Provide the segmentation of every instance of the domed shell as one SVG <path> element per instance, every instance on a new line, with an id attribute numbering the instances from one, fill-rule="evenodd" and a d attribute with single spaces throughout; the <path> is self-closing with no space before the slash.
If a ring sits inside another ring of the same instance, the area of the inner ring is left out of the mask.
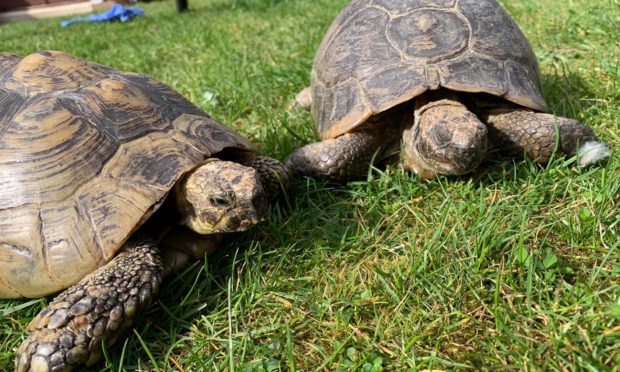
<path id="1" fill-rule="evenodd" d="M 126 240 L 160 205 L 175 182 L 186 172 L 205 159 L 227 148 L 243 151 L 256 151 L 248 141 L 227 127 L 217 122 L 164 84 L 142 75 L 119 72 L 104 66 L 84 61 L 60 52 L 44 52 L 22 57 L 0 53 L 0 229 L 0 298 L 35 297 L 51 293 L 73 284 L 112 258 Z"/>
<path id="2" fill-rule="evenodd" d="M 312 110 L 318 132 L 323 139 L 336 137 L 358 126 L 374 115 L 384 112 L 429 90 L 445 88 L 461 92 L 482 92 L 502 97 L 511 102 L 540 111 L 547 109 L 541 90 L 537 61 L 529 43 L 514 21 L 495 0 L 354 0 L 335 19 L 322 42 L 315 58 L 311 80 L 313 102 Z"/>

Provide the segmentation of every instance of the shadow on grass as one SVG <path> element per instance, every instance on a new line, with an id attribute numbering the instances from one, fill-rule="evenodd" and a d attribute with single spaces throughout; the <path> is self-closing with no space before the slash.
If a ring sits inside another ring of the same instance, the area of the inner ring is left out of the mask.
<path id="1" fill-rule="evenodd" d="M 592 107 L 596 105 L 595 94 L 590 90 L 585 82 L 586 80 L 578 73 L 572 71 L 569 66 L 563 63 L 553 63 L 554 74 L 547 73 L 542 74 L 543 93 L 549 107 L 550 111 L 558 115 L 574 118 L 578 118 L 581 113 L 588 112 Z"/>

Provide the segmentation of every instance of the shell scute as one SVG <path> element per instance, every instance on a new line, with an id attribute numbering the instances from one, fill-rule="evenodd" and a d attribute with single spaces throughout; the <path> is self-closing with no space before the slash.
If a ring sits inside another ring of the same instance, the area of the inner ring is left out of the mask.
<path id="1" fill-rule="evenodd" d="M 19 62 L 22 58 L 20 56 L 8 53 L 0 53 L 0 88 L 2 88 L 2 82 L 5 77 L 11 75 L 13 71 Z"/>
<path id="2" fill-rule="evenodd" d="M 439 64 L 441 71 L 442 81 L 441 85 L 452 90 L 464 92 L 485 92 L 500 96 L 504 95 L 507 91 L 503 63 L 496 59 L 481 55 L 472 52 Z M 483 80 L 478 77 L 487 76 Z"/>
<path id="3" fill-rule="evenodd" d="M 445 59 L 463 52 L 468 46 L 470 35 L 467 20 L 452 10 L 428 9 L 420 9 L 403 16 L 397 17 L 391 20 L 387 27 L 388 38 L 401 54 L 408 59 L 417 61 L 421 66 L 435 61 Z"/>
<path id="4" fill-rule="evenodd" d="M 118 143 L 113 139 L 108 137 L 82 117 L 75 114 L 66 108 L 58 98 L 53 96 L 41 96 L 30 100 L 24 103 L 21 109 L 7 126 L 0 140 L 0 180 L 0 205 L 4 208 L 12 208 L 25 204 L 37 204 L 58 202 L 66 199 L 73 194 L 78 187 L 98 174 L 107 160 L 117 151 Z"/>
<path id="5" fill-rule="evenodd" d="M 317 80 L 327 88 L 337 86 L 350 79 L 360 80 L 368 74 L 373 72 L 377 67 L 377 60 L 381 59 L 383 66 L 398 63 L 402 58 L 401 54 L 389 43 L 384 27 L 377 27 L 377 25 L 387 25 L 390 18 L 385 12 L 376 8 L 368 8 L 354 15 L 327 39 L 326 43 L 322 45 L 315 62 L 315 74 Z"/>
<path id="6" fill-rule="evenodd" d="M 425 70 L 424 66 L 414 66 L 403 64 L 399 64 L 379 72 L 362 81 L 362 85 L 367 96 L 373 112 L 381 112 L 388 109 L 401 99 L 403 95 L 399 92 L 407 92 L 404 96 L 414 96 L 429 88 L 426 86 L 420 86 L 417 82 L 425 80 Z"/>
<path id="7" fill-rule="evenodd" d="M 37 288 L 49 286 L 51 279 L 45 268 L 41 230 L 40 210 L 37 206 L 29 205 L 16 209 L 0 209 L 0 232 L 2 233 L 0 241 L 0 287 L 0 298 L 12 298 L 39 294 Z M 23 283 L 31 283 L 31 286 L 24 286 Z"/>
<path id="8" fill-rule="evenodd" d="M 62 52 L 52 52 L 44 52 L 34 53 L 25 57 L 19 61 L 8 78 L 5 78 L 5 88 L 15 91 L 27 97 L 31 97 L 41 94 L 61 91 L 71 89 L 75 89 L 96 79 L 103 78 L 110 70 L 97 64 L 87 62 Z"/>

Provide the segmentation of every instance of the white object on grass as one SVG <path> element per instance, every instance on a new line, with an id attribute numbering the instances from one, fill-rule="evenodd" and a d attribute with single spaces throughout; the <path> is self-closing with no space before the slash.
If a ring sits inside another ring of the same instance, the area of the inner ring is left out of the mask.
<path id="1" fill-rule="evenodd" d="M 219 103 L 218 102 L 216 98 L 216 93 L 208 91 L 204 91 L 202 95 L 202 98 L 208 103 L 213 106 L 215 106 Z"/>
<path id="2" fill-rule="evenodd" d="M 605 159 L 611 156 L 611 152 L 605 144 L 598 142 L 590 141 L 585 143 L 580 147 L 578 151 L 579 157 L 579 163 L 583 166 L 595 163 Z"/>

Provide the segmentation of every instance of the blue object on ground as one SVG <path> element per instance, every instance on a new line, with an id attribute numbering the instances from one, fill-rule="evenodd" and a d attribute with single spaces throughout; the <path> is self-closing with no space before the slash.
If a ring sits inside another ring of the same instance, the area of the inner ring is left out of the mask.
<path id="1" fill-rule="evenodd" d="M 65 27 L 77 22 L 100 22 L 113 21 L 117 20 L 123 22 L 125 22 L 137 16 L 144 16 L 144 10 L 136 7 L 132 7 L 126 8 L 119 4 L 114 4 L 110 10 L 106 12 L 97 14 L 93 14 L 85 17 L 78 17 L 68 20 L 60 22 L 61 27 Z"/>

